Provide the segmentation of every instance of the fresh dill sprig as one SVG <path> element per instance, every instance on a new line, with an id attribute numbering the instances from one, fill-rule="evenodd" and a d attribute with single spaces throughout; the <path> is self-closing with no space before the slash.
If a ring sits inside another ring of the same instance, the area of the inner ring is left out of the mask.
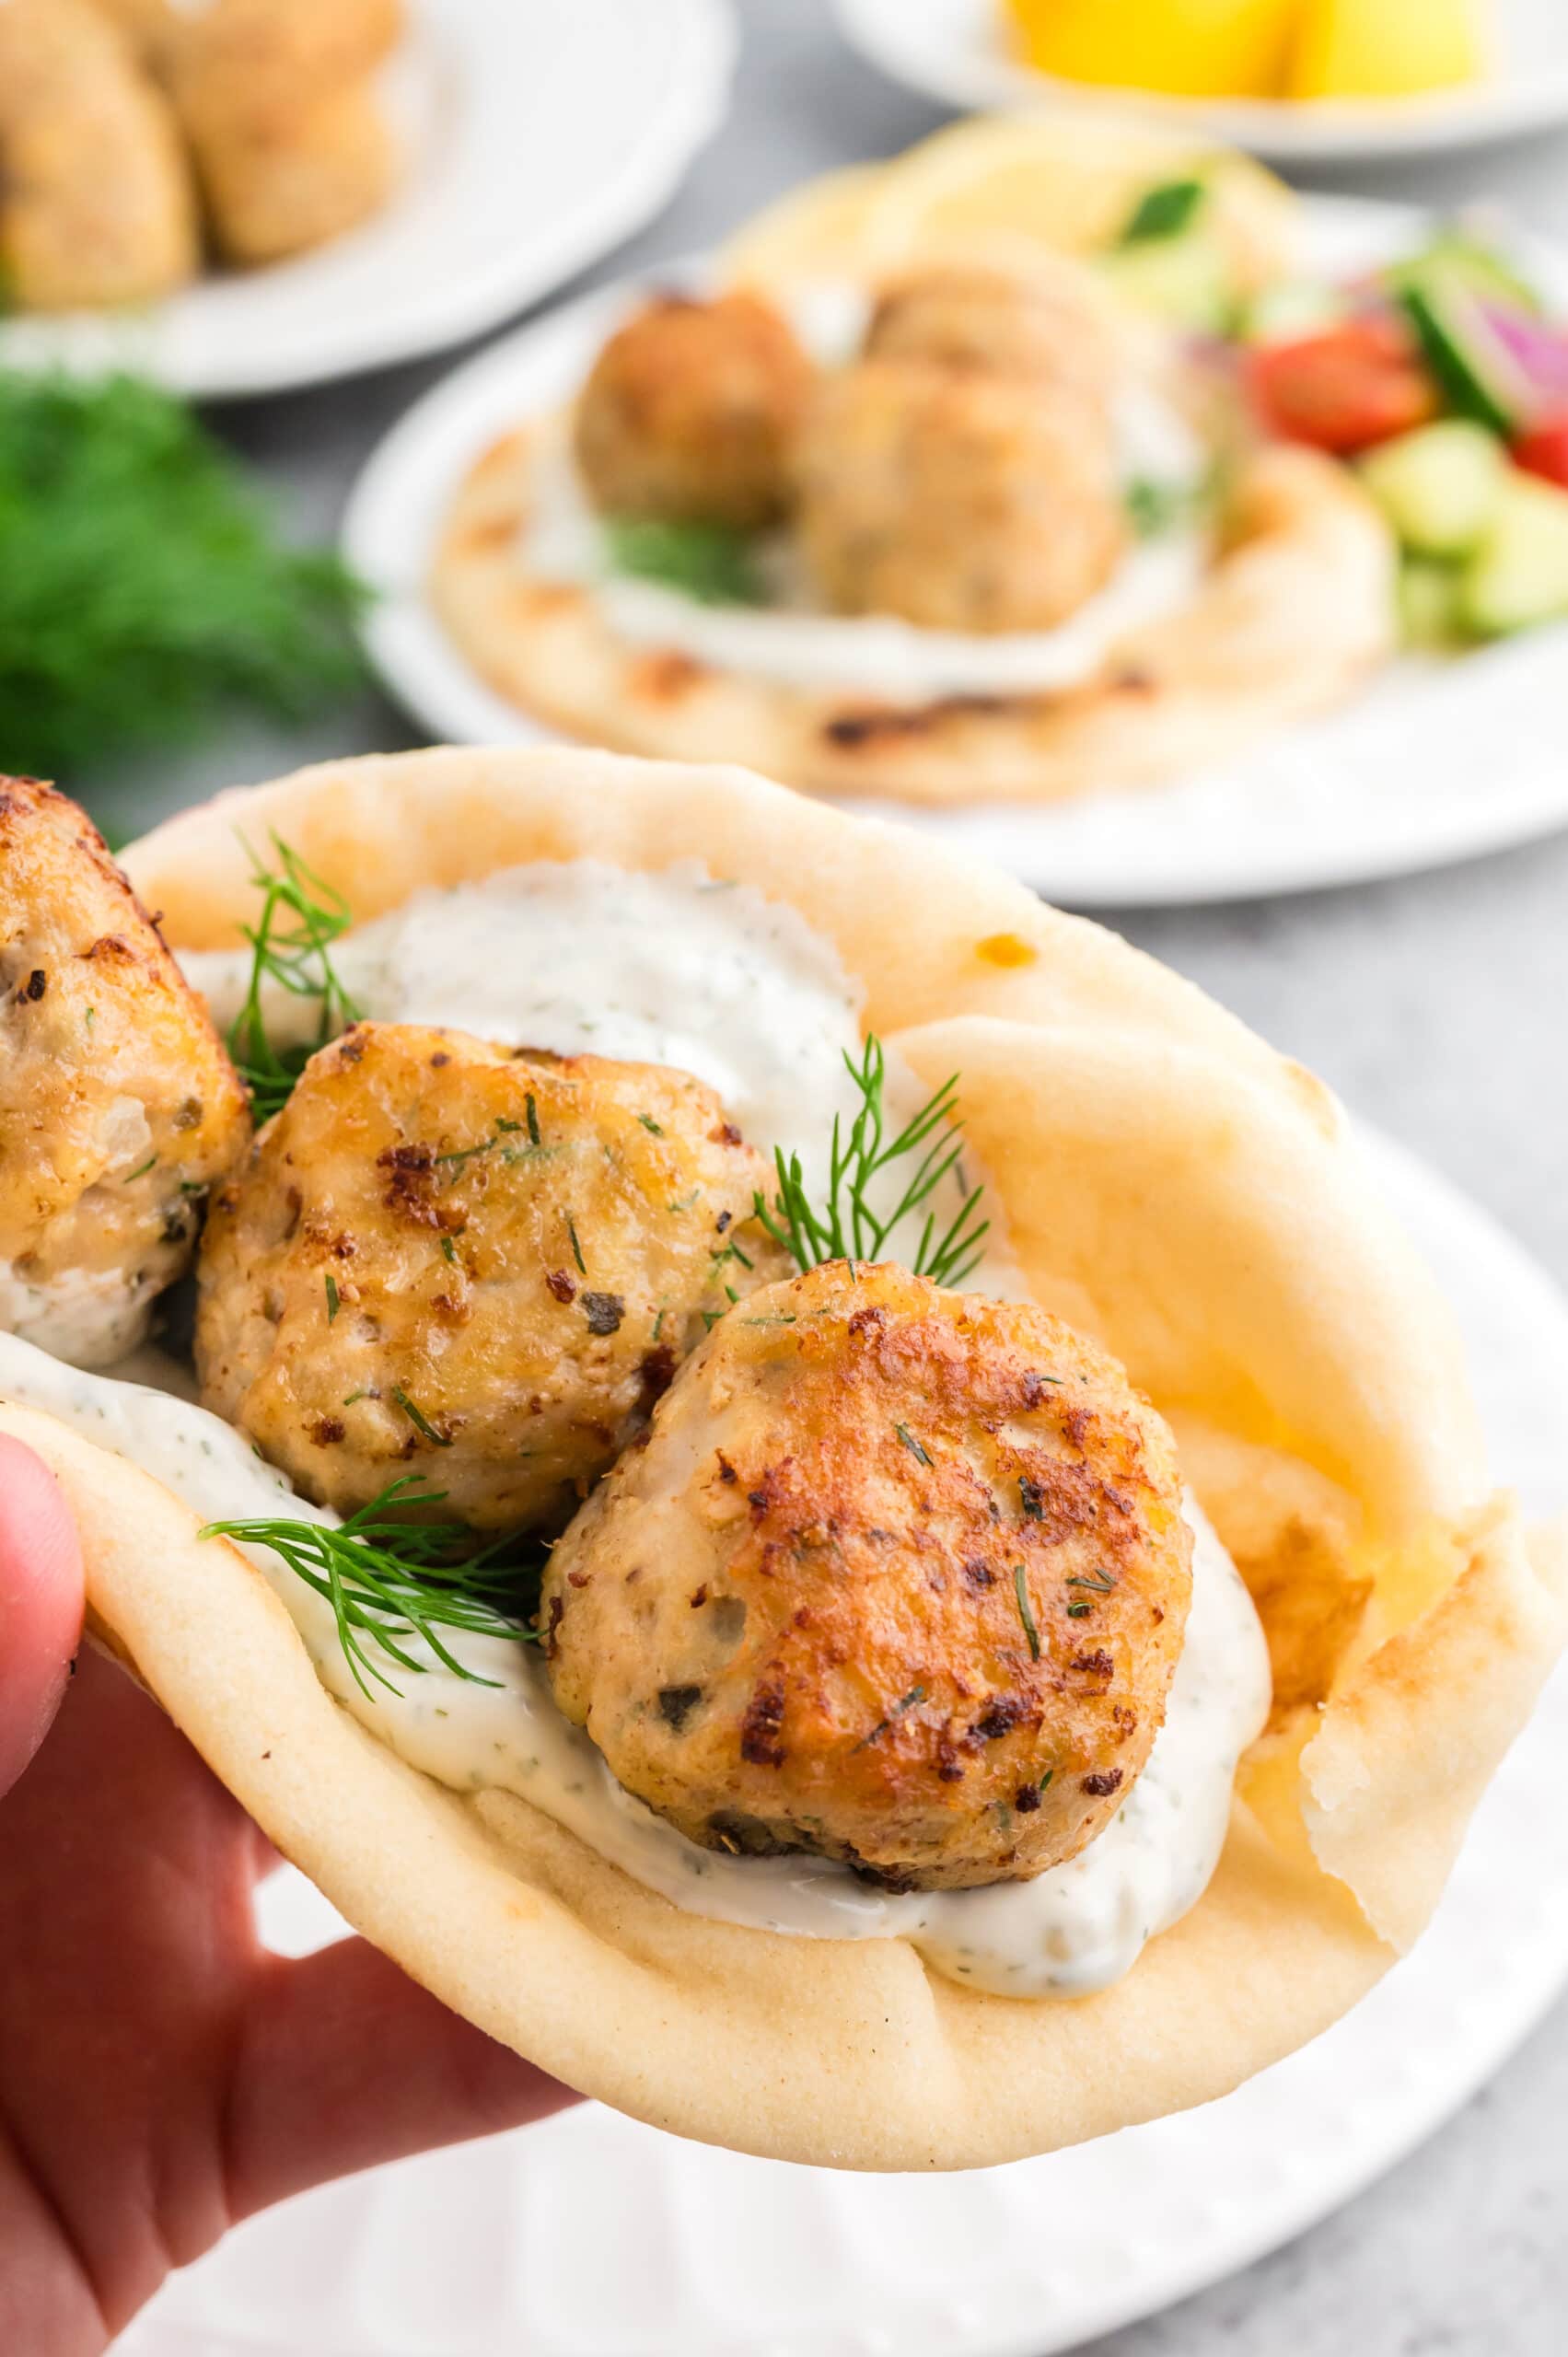
<path id="1" fill-rule="evenodd" d="M 736 528 L 717 522 L 621 517 L 608 519 L 602 528 L 611 568 L 622 574 L 653 581 L 702 603 L 755 605 L 763 601 L 763 587 L 757 570 L 751 539 Z"/>
<path id="2" fill-rule="evenodd" d="M 773 1239 L 790 1252 L 803 1273 L 827 1260 L 875 1261 L 899 1225 L 919 1212 L 958 1165 L 962 1150 L 961 1125 L 955 1116 L 958 1075 L 951 1075 L 894 1137 L 885 1136 L 885 1053 L 878 1038 L 868 1036 L 859 1062 L 846 1051 L 843 1062 L 862 1099 L 846 1138 L 839 1116 L 834 1120 L 827 1200 L 820 1207 L 811 1202 L 798 1157 L 775 1149 L 777 1190 L 772 1205 L 759 1190 L 754 1199 L 755 1215 Z M 975 1217 L 984 1189 L 976 1185 L 947 1227 L 938 1230 L 935 1212 L 928 1208 L 911 1269 L 940 1284 L 957 1285 L 977 1267 L 990 1223 Z M 916 1156 L 906 1184 L 889 1211 L 880 1213 L 870 1200 L 873 1182 L 891 1165 Z"/>
<path id="3" fill-rule="evenodd" d="M 263 897 L 257 923 L 241 928 L 253 951 L 246 997 L 226 1036 L 230 1053 L 251 1096 L 256 1121 L 268 1120 L 287 1099 L 310 1055 L 362 1016 L 336 972 L 329 952 L 354 922 L 347 902 L 274 833 L 271 838 L 277 865 L 270 868 L 246 845 L 252 865 L 251 881 Z M 262 1002 L 263 987 L 270 981 L 294 996 L 317 1000 L 319 1011 L 314 1041 L 279 1050 L 269 1038 Z"/>
<path id="4" fill-rule="evenodd" d="M 129 375 L 92 377 L 0 369 L 0 766 L 66 779 L 110 756 L 192 738 L 238 702 L 289 718 L 355 688 L 365 676 L 353 629 L 369 594 L 331 551 L 292 548 L 239 461 L 179 398 Z"/>
<path id="5" fill-rule="evenodd" d="M 469 1535 L 456 1523 L 413 1523 L 405 1518 L 409 1506 L 426 1508 L 442 1504 L 447 1492 L 429 1490 L 420 1476 L 402 1476 L 338 1527 L 283 1516 L 214 1522 L 199 1534 L 268 1548 L 333 1608 L 340 1643 L 356 1682 L 368 1700 L 375 1700 L 368 1678 L 396 1694 L 402 1692 L 367 1650 L 372 1645 L 410 1672 L 422 1673 L 430 1666 L 407 1651 L 407 1642 L 418 1639 L 455 1677 L 482 1686 L 497 1685 L 459 1662 L 438 1634 L 442 1628 L 526 1643 L 538 1635 L 527 1623 L 539 1563 L 497 1561 L 510 1542 L 505 1538 L 459 1561 L 453 1554 Z"/>

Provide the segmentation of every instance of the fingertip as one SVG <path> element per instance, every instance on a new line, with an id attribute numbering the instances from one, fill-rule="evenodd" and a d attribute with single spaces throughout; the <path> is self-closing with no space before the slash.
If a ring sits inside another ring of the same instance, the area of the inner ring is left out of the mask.
<path id="1" fill-rule="evenodd" d="M 41 1742 L 60 1701 L 80 1639 L 84 1596 L 80 1548 L 69 1511 L 51 1472 L 34 1453 L 11 1437 L 0 1434 L 0 1794 L 10 1788 Z"/>

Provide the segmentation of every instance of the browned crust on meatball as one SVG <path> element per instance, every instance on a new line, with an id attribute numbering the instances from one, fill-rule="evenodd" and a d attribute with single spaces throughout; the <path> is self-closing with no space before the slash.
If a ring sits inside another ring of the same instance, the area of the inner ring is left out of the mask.
<path id="1" fill-rule="evenodd" d="M 916 359 L 951 367 L 1069 384 L 1102 403 L 1110 396 L 1119 364 L 1118 342 L 1098 288 L 1076 270 L 1015 271 L 967 261 L 927 262 L 882 284 L 863 343 L 865 355 L 896 360 Z"/>
<path id="2" fill-rule="evenodd" d="M 1040 1308 L 944 1292 L 900 1269 L 834 1264 L 757 1295 L 726 1317 L 665 1395 L 645 1446 L 620 1464 L 554 1550 L 545 1585 L 547 1650 L 557 1701 L 597 1741 L 621 1782 L 707 1847 L 809 1850 L 850 1863 L 894 1887 L 956 1887 L 1031 1875 L 1074 1854 L 1104 1826 L 1140 1771 L 1162 1719 L 1190 1602 L 1191 1542 L 1169 1432 L 1105 1353 Z"/>
<path id="3" fill-rule="evenodd" d="M 777 1272 L 782 1257 L 750 1216 L 766 1169 L 704 1084 L 668 1068 L 498 1047 L 457 1031 L 366 1022 L 314 1056 L 286 1105 L 258 1138 L 248 1167 L 216 1199 L 202 1254 L 196 1353 L 204 1402 L 248 1434 L 308 1496 L 347 1513 L 403 1475 L 419 1474 L 446 1495 L 440 1512 L 482 1529 L 558 1526 L 641 1424 L 679 1364 L 728 1302 Z"/>
<path id="4" fill-rule="evenodd" d="M 137 1296 L 148 1298 L 175 1279 L 191 1258 L 203 1191 L 241 1155 L 249 1131 L 249 1100 L 205 1011 L 96 829 L 77 807 L 43 782 L 0 776 L 0 1260 L 29 1285 L 122 1273 Z"/>
<path id="5" fill-rule="evenodd" d="M 606 342 L 584 386 L 575 417 L 575 455 L 589 492 L 601 509 L 619 516 L 721 523 L 749 530 L 777 519 L 789 503 L 792 451 L 813 379 L 813 368 L 784 317 L 760 296 L 738 292 L 709 302 L 670 292 L 656 297 Z"/>
<path id="6" fill-rule="evenodd" d="M 876 355 L 822 379 L 803 425 L 798 463 L 800 549 L 827 603 L 844 614 L 888 613 L 929 628 L 990 633 L 1053 628 L 1107 583 L 1128 540 L 1108 412 L 1077 384 L 953 368 L 930 360 Z"/>

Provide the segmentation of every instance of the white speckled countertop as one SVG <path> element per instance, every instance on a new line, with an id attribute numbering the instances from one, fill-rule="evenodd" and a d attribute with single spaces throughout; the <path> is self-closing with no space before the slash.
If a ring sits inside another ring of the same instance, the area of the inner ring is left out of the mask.
<path id="1" fill-rule="evenodd" d="M 1568 1282 L 1568 833 L 1437 876 L 1212 911 L 1138 913 L 1121 929 L 1201 983 L 1481 1202 L 1559 1277 Z M 1482 2096 L 1394 2175 L 1297 2244 L 1163 2316 L 1094 2345 L 1098 2357 L 1560 2357 L 1568 2345 L 1568 2001 Z M 765 198 L 815 170 L 900 147 L 936 124 L 937 111 L 879 78 L 838 45 L 822 0 L 739 0 L 747 37 L 734 114 L 663 218 L 594 275 L 705 247 Z M 286 498 L 303 527 L 330 531 L 362 458 L 412 399 L 452 364 L 449 356 L 324 390 L 226 409 L 222 424 Z M 241 731 L 192 757 L 69 782 L 120 837 L 218 785 L 261 778 L 309 759 L 414 742 L 391 707 L 368 694 L 356 709 L 307 733 Z M 1568 137 L 1499 152 L 1359 174 L 1331 184 L 1404 199 L 1499 200 L 1568 239 Z"/>

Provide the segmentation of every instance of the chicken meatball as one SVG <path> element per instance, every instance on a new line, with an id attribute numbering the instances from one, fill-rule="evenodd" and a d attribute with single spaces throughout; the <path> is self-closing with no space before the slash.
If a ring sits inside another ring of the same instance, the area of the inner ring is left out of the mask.
<path id="1" fill-rule="evenodd" d="M 286 1105 L 258 1137 L 247 1167 L 215 1200 L 201 1260 L 195 1354 L 204 1403 L 243 1432 L 312 1499 L 348 1513 L 403 1475 L 419 1475 L 446 1495 L 439 1512 L 483 1531 L 557 1525 L 626 1443 L 688 1351 L 729 1301 L 775 1274 L 782 1257 L 751 1216 L 765 1168 L 705 1085 L 669 1068 L 498 1048 L 457 1031 L 362 1023 L 314 1056 Z"/>
<path id="2" fill-rule="evenodd" d="M 1067 618 L 1109 580 L 1128 542 L 1110 427 L 1104 409 L 1074 387 L 952 369 L 929 362 L 871 358 L 838 373 L 819 387 L 803 433 L 799 465 L 801 547 L 810 570 L 830 605 L 845 613 L 887 612 L 927 627 L 981 633 L 1051 628 Z"/>
<path id="3" fill-rule="evenodd" d="M 0 273 L 6 300 L 20 308 L 45 310 L 143 303 L 167 296 L 195 274 L 199 244 L 195 194 L 170 108 L 114 28 L 82 0 L 6 0 L 0 6 Z"/>
<path id="4" fill-rule="evenodd" d="M 167 63 L 170 89 L 197 168 L 215 238 L 228 259 L 253 265 L 307 251 L 356 226 L 385 202 L 397 170 L 397 148 L 372 76 L 401 34 L 402 12 L 396 0 L 215 0 L 186 18 Z"/>
<path id="5" fill-rule="evenodd" d="M 155 1296 L 182 1272 L 193 1253 L 203 1195 L 242 1153 L 249 1132 L 248 1098 L 204 1011 L 91 824 L 65 797 L 34 781 L 0 777 L 0 1325 L 82 1364 L 110 1364 L 142 1338 Z"/>
<path id="6" fill-rule="evenodd" d="M 1103 403 L 1110 395 L 1118 366 L 1115 339 L 1094 284 L 1070 263 L 1027 272 L 966 263 L 935 263 L 889 284 L 880 293 L 864 343 L 866 356 L 925 362 L 1068 385 Z"/>
<path id="7" fill-rule="evenodd" d="M 595 503 L 607 513 L 630 517 L 709 522 L 751 530 L 778 519 L 789 502 L 794 444 L 813 381 L 812 366 L 783 316 L 755 294 L 737 293 L 708 302 L 666 294 L 645 307 L 605 343 L 581 392 L 575 418 L 576 461 Z"/>
<path id="8" fill-rule="evenodd" d="M 945 1291 L 899 1268 L 834 1263 L 754 1295 L 723 1319 L 664 1395 L 645 1442 L 625 1456 L 552 1550 L 541 1603 L 550 1677 L 563 1713 L 588 1731 L 620 1782 L 701 1845 L 751 1852 L 807 1851 L 846 1863 L 892 1888 L 962 1887 L 1030 1876 L 1075 1854 L 1108 1822 L 1141 1771 L 1162 1719 L 1190 1604 L 1191 1541 L 1169 1432 L 1105 1353 L 1040 1309 Z"/>

